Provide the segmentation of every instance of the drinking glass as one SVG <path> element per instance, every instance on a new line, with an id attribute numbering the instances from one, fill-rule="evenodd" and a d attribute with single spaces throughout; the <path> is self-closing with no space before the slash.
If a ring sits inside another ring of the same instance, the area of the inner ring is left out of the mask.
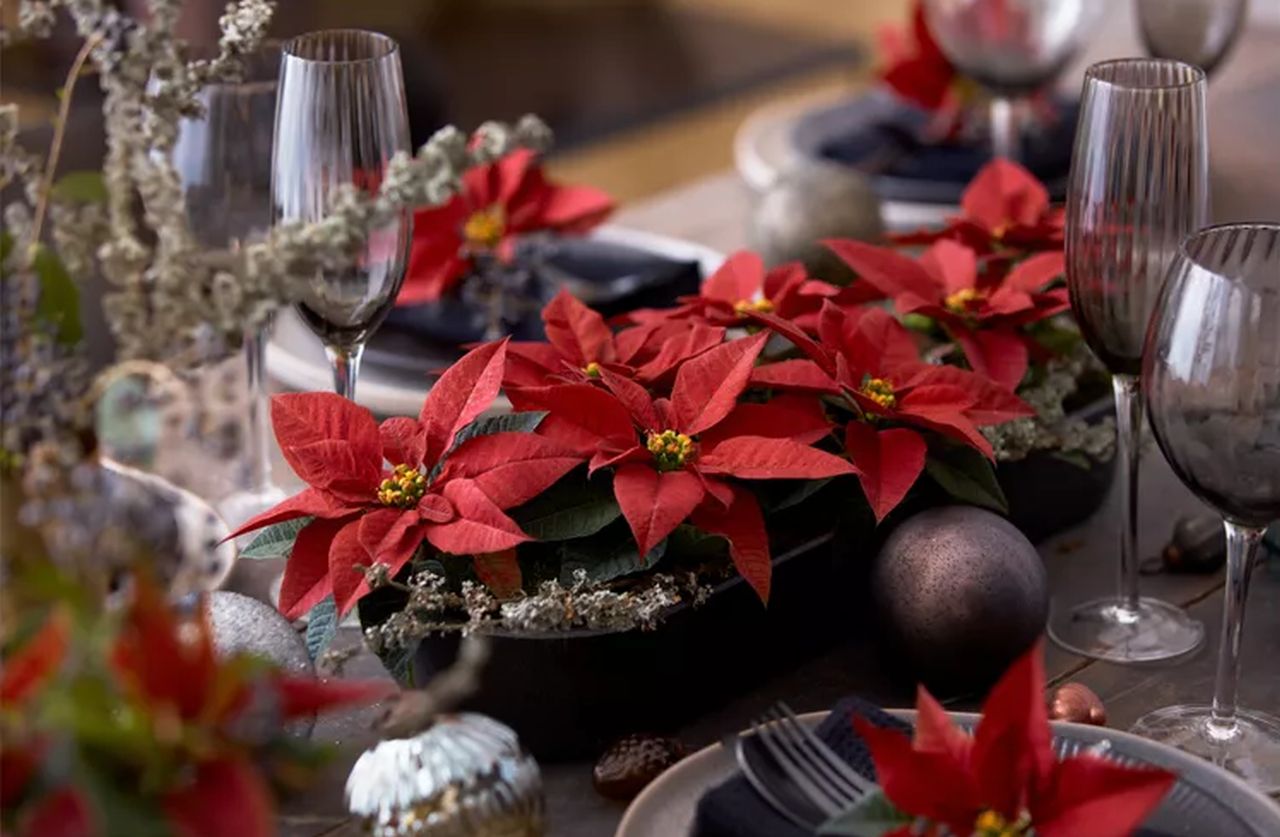
<path id="1" fill-rule="evenodd" d="M 271 187 L 276 221 L 316 221 L 328 215 L 335 192 L 346 183 L 376 191 L 386 166 L 396 152 L 409 150 L 410 142 L 399 50 L 395 41 L 382 34 L 358 30 L 328 30 L 301 35 L 284 43 L 276 121 Z M 361 355 L 367 338 L 381 325 L 399 292 L 406 270 L 412 220 L 408 210 L 387 224 L 370 230 L 366 247 L 351 267 L 340 272 L 321 272 L 312 277 L 297 308 L 302 318 L 323 343 L 334 372 L 335 391 L 353 400 Z"/>
<path id="2" fill-rule="evenodd" d="M 1017 160 L 1021 145 L 1020 98 L 1034 92 L 1055 76 L 1072 58 L 1104 8 L 1102 0 L 923 0 L 927 23 L 941 50 L 956 68 L 985 87 L 992 94 L 990 116 L 994 156 Z"/>
<path id="3" fill-rule="evenodd" d="M 1152 428 L 1160 448 L 1181 480 L 1203 501 L 1223 516 L 1228 549 L 1223 625 L 1212 705 L 1172 705 L 1139 719 L 1133 731 L 1206 757 L 1237 773 L 1270 795 L 1280 791 L 1280 717 L 1237 708 L 1243 616 L 1251 572 L 1268 525 L 1280 519 L 1280 329 L 1280 224 L 1231 224 L 1205 229 L 1185 241 L 1170 270 L 1159 311 L 1148 333 L 1142 383 L 1150 406 Z"/>
<path id="4" fill-rule="evenodd" d="M 198 94 L 205 111 L 202 118 L 181 121 L 172 159 L 182 182 L 190 230 L 212 259 L 221 255 L 231 260 L 243 245 L 265 235 L 271 224 L 271 155 L 281 52 L 280 43 L 268 41 L 244 58 L 242 79 L 236 83 L 211 83 Z M 269 322 L 243 338 L 249 394 L 246 419 L 247 487 L 222 499 L 218 505 L 223 517 L 233 526 L 282 501 L 286 494 L 272 481 L 264 354 L 271 327 Z"/>
<path id="5" fill-rule="evenodd" d="M 1234 44 L 1248 16 L 1248 0 L 1137 0 L 1136 9 L 1139 31 L 1147 51 L 1152 56 L 1180 60 L 1200 67 L 1210 75 Z"/>
<path id="6" fill-rule="evenodd" d="M 1122 524 L 1119 595 L 1092 600 L 1067 611 L 1056 612 L 1049 625 L 1050 636 L 1067 649 L 1083 655 L 1118 662 L 1151 661 L 1179 656 L 1196 648 L 1203 640 L 1203 626 L 1173 604 L 1139 595 L 1137 554 L 1138 508 L 1137 498 L 1143 410 L 1139 381 L 1144 335 L 1167 270 L 1181 240 L 1205 224 L 1208 199 L 1204 72 L 1177 61 L 1144 58 L 1109 61 L 1093 65 L 1086 72 L 1068 187 L 1066 226 L 1066 261 L 1070 302 L 1087 343 L 1113 375 L 1117 414 L 1117 452 Z"/>

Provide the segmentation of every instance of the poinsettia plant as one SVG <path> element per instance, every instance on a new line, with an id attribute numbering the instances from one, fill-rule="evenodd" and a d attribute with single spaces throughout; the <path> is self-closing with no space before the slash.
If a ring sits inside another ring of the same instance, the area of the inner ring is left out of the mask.
<path id="1" fill-rule="evenodd" d="M 1008 835 L 1122 837 L 1133 833 L 1175 784 L 1176 775 L 1164 769 L 1123 764 L 1087 751 L 1062 759 L 1055 754 L 1044 698 L 1045 685 L 1041 643 L 1037 643 L 1009 668 L 985 700 L 980 720 L 972 734 L 957 727 L 946 711 L 922 686 L 918 692 L 914 737 L 879 727 L 856 715 L 851 723 L 871 751 L 879 789 L 820 829 L 825 834 L 943 837 L 947 835 Z"/>

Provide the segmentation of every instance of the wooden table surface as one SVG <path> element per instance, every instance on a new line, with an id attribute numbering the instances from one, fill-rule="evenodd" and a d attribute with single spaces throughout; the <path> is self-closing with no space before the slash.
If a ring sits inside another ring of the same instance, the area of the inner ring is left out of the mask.
<path id="1" fill-rule="evenodd" d="M 1236 54 L 1210 86 L 1215 220 L 1280 217 L 1280 154 L 1276 153 L 1280 124 L 1280 29 L 1256 25 L 1243 37 Z M 1052 684 L 1072 679 L 1092 687 L 1105 702 L 1112 727 L 1125 729 L 1146 711 L 1169 703 L 1209 700 L 1220 632 L 1222 579 L 1221 574 L 1144 577 L 1142 592 L 1182 604 L 1206 624 L 1207 642 L 1196 654 L 1175 663 L 1125 666 L 1089 661 L 1049 646 L 1046 663 Z M 793 669 L 692 723 L 680 734 L 695 749 L 745 727 L 751 717 L 780 697 L 802 712 L 826 708 L 843 695 L 857 693 L 893 706 L 910 702 L 910 689 L 890 683 L 877 666 L 870 636 L 798 663 Z M 639 228 L 682 236 L 727 251 L 744 245 L 744 230 L 753 197 L 735 174 L 726 172 L 627 209 L 617 221 Z M 1094 518 L 1039 545 L 1057 608 L 1115 589 L 1120 518 L 1113 497 Z M 1244 640 L 1240 704 L 1275 711 L 1280 708 L 1280 563 L 1274 560 L 1256 571 Z M 344 754 L 315 789 L 288 804 L 283 821 L 286 836 L 357 834 L 343 813 L 342 786 L 351 761 L 371 740 L 368 711 L 322 721 L 314 737 L 343 746 Z M 590 787 L 590 762 L 543 765 L 552 836 L 596 837 L 613 833 L 624 807 L 599 798 Z M 1175 478 L 1153 445 L 1149 445 L 1142 469 L 1141 514 L 1141 555 L 1153 555 L 1168 541 L 1175 518 L 1206 511 Z M 257 591 L 274 569 L 259 562 L 242 562 L 234 585 Z M 376 660 L 365 652 L 346 669 L 350 676 L 384 676 Z M 358 631 L 345 628 L 337 643 L 359 643 Z"/>

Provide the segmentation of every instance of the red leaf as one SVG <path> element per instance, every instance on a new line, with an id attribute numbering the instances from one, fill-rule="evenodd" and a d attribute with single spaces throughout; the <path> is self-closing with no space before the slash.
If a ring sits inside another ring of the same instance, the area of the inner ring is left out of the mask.
<path id="1" fill-rule="evenodd" d="M 1034 800 L 1035 833 L 1047 837 L 1074 837 L 1085 833 L 1093 837 L 1124 837 L 1133 833 L 1156 807 L 1177 781 L 1177 776 L 1165 770 L 1127 767 L 1108 760 L 1087 756 L 1079 756 L 1065 760 L 1059 767 L 1048 793 Z"/>
<path id="2" fill-rule="evenodd" d="M 963 245 L 947 239 L 942 239 L 935 243 L 920 256 L 920 263 L 941 289 L 944 296 L 963 290 L 976 288 L 978 276 L 977 255 L 973 250 Z"/>
<path id="3" fill-rule="evenodd" d="M 635 371 L 637 380 L 650 384 L 664 378 L 670 371 L 689 359 L 697 356 L 721 344 L 724 337 L 725 329 L 695 322 L 682 325 L 677 333 L 666 336 L 659 351 L 649 360 L 638 366 Z"/>
<path id="4" fill-rule="evenodd" d="M 272 794 L 256 768 L 246 761 L 236 758 L 224 758 L 197 765 L 195 781 L 180 790 L 170 792 L 164 799 L 163 806 L 176 837 L 274 837 L 276 829 Z"/>
<path id="5" fill-rule="evenodd" d="M 21 818 L 18 828 L 18 837 L 92 837 L 102 833 L 98 818 L 81 792 L 74 787 L 66 786 L 45 795 Z"/>
<path id="6" fill-rule="evenodd" d="M 902 305 L 919 306 L 936 300 L 939 296 L 939 288 L 930 275 L 921 264 L 890 248 L 874 246 L 860 241 L 845 239 L 841 240 L 826 240 L 821 242 L 851 268 L 859 277 Z"/>
<path id="7" fill-rule="evenodd" d="M 451 453 L 435 485 L 459 478 L 472 480 L 500 509 L 507 509 L 524 503 L 541 493 L 584 460 L 569 448 L 555 440 L 529 433 L 505 432 L 474 437 Z"/>
<path id="8" fill-rule="evenodd" d="M 677 430 L 693 436 L 710 428 L 727 416 L 734 406 L 738 397 L 747 385 L 755 361 L 767 340 L 767 334 L 763 333 L 721 345 L 683 364 L 677 373 L 671 400 L 671 407 Z"/>
<path id="9" fill-rule="evenodd" d="M 605 385 L 626 408 L 635 423 L 646 430 L 661 430 L 658 417 L 655 411 L 651 395 L 643 386 L 603 367 L 600 372 L 601 379 Z"/>
<path id="10" fill-rule="evenodd" d="M 484 584 L 497 596 L 505 598 L 518 594 L 522 589 L 522 578 L 520 566 L 514 548 L 500 552 L 474 555 L 474 564 L 477 575 Z"/>
<path id="11" fill-rule="evenodd" d="M 309 516 L 320 518 L 330 518 L 344 517 L 358 510 L 360 506 L 340 499 L 320 489 L 308 488 L 248 521 L 224 538 L 224 542 L 235 538 L 245 533 L 300 517 Z"/>
<path id="12" fill-rule="evenodd" d="M 1002 283 L 1000 287 L 1027 293 L 1040 292 L 1046 285 L 1065 274 L 1065 254 L 1061 251 L 1051 251 L 1032 255 L 1018 263 L 1009 273 Z"/>
<path id="13" fill-rule="evenodd" d="M 285 567 L 278 608 L 289 619 L 299 619 L 333 591 L 329 572 L 329 555 L 330 547 L 338 532 L 347 526 L 355 527 L 356 522 L 350 518 L 335 519 L 317 519 L 306 525 L 299 533 Z"/>
<path id="14" fill-rule="evenodd" d="M 796 395 L 781 395 L 765 403 L 744 402 L 738 404 L 727 417 L 700 437 L 701 450 L 708 453 L 723 440 L 739 436 L 761 436 L 793 439 L 804 444 L 812 444 L 829 434 L 832 425 L 825 415 L 820 399 Z"/>
<path id="15" fill-rule="evenodd" d="M 503 387 L 538 387 L 548 385 L 548 376 L 561 370 L 563 359 L 560 353 L 548 343 L 536 342 L 510 342 L 507 349 L 506 364 L 503 381 Z"/>
<path id="16" fill-rule="evenodd" d="M 853 720 L 856 731 L 869 747 L 876 769 L 876 780 L 887 797 L 902 811 L 947 824 L 957 834 L 969 833 L 978 814 L 986 807 L 982 802 L 975 782 L 964 765 L 947 753 L 916 751 L 907 737 L 899 731 L 877 727 L 858 715 Z"/>
<path id="17" fill-rule="evenodd" d="M 698 459 L 699 470 L 726 474 L 745 479 L 770 479 L 777 478 L 818 479 L 856 473 L 856 468 L 845 459 L 786 438 L 772 438 L 757 436 L 740 436 L 722 441 L 710 452 Z"/>
<path id="18" fill-rule="evenodd" d="M 1053 749 L 1044 693 L 1045 686 L 1042 641 L 1038 641 L 1018 658 L 1004 673 L 984 701 L 982 718 L 975 731 L 972 758 L 977 777 L 988 803 L 1002 812 L 1016 812 L 1022 807 L 1026 789 L 1035 787 L 1048 780 L 1054 768 L 1056 759 Z"/>
<path id="19" fill-rule="evenodd" d="M 577 367 L 583 367 L 589 362 L 611 362 L 616 360 L 613 343 L 613 334 L 601 315 L 587 307 L 566 290 L 562 288 L 543 309 L 542 316 L 548 342 L 557 349 L 568 362 Z"/>
<path id="20" fill-rule="evenodd" d="M 40 629 L 18 649 L 3 660 L 3 667 L 0 671 L 0 707 L 18 707 L 37 692 L 56 672 L 61 665 L 69 643 L 71 627 L 70 615 L 64 606 L 57 606 L 49 615 Z"/>
<path id="21" fill-rule="evenodd" d="M 1003 158 L 995 158 L 981 169 L 966 188 L 962 196 L 961 207 L 965 216 L 980 223 L 990 232 L 1014 224 L 1029 226 L 1035 224 L 1049 207 L 1048 191 L 1030 172 L 1020 165 Z"/>
<path id="22" fill-rule="evenodd" d="M 741 250 L 730 255 L 722 264 L 702 285 L 701 296 L 726 302 L 731 305 L 739 301 L 753 299 L 763 288 L 765 269 L 763 261 L 759 255 L 751 251 Z"/>
<path id="23" fill-rule="evenodd" d="M 753 368 L 750 381 L 752 385 L 799 392 L 822 393 L 835 393 L 841 390 L 835 380 L 812 360 L 804 359 L 790 359 Z"/>
<path id="24" fill-rule="evenodd" d="M 590 456 L 602 447 L 618 451 L 625 450 L 635 444 L 636 434 L 631 417 L 622 403 L 610 393 L 588 384 L 575 384 L 529 389 L 512 389 L 507 392 L 517 410 L 538 410 L 550 413 L 538 425 L 537 434 L 560 442 L 582 455 Z"/>
<path id="25" fill-rule="evenodd" d="M 745 488 L 724 484 L 732 491 L 732 499 L 727 507 L 714 503 L 703 503 L 694 510 L 691 523 L 703 531 L 724 537 L 729 543 L 731 559 L 739 573 L 755 591 L 763 603 L 767 605 L 770 593 L 772 568 L 768 539 L 762 514 L 756 498 Z"/>
<path id="26" fill-rule="evenodd" d="M 613 212 L 615 205 L 611 197 L 605 192 L 586 186 L 561 186 L 549 185 L 550 192 L 544 196 L 541 209 L 542 219 L 547 227 L 570 233 L 584 233 L 604 221 Z"/>
<path id="27" fill-rule="evenodd" d="M 963 390 L 953 386 L 931 384 L 913 388 L 900 399 L 897 408 L 898 415 L 915 423 L 972 446 L 989 458 L 993 457 L 991 445 L 966 415 L 964 410 L 973 404 L 973 399 Z"/>
<path id="28" fill-rule="evenodd" d="M 488 409 L 499 392 L 505 363 L 506 339 L 484 344 L 470 351 L 443 373 L 431 388 L 424 403 L 419 419 L 426 429 L 426 461 L 435 462 L 452 444 L 456 433 Z"/>
<path id="29" fill-rule="evenodd" d="M 426 429 L 418 420 L 406 417 L 395 417 L 384 420 L 379 426 L 379 431 L 382 442 L 383 457 L 394 465 L 405 464 L 416 467 L 423 464 L 426 451 Z"/>
<path id="30" fill-rule="evenodd" d="M 913 369 L 922 365 L 915 340 L 911 334 L 890 312 L 878 307 L 859 309 L 856 326 L 846 339 L 844 355 L 853 370 L 859 373 L 866 372 L 878 377 L 899 378 L 904 370 Z"/>
<path id="31" fill-rule="evenodd" d="M 908 381 L 908 386 L 929 385 L 942 385 L 961 389 L 969 393 L 972 403 L 964 409 L 965 416 L 978 425 L 1000 424 L 1011 419 L 1035 415 L 1034 409 L 1019 397 L 988 379 L 957 367 L 946 365 L 922 365 Z"/>
<path id="32" fill-rule="evenodd" d="M 394 577 L 412 558 L 422 541 L 421 521 L 437 518 L 436 523 L 452 519 L 453 511 L 446 500 L 438 495 L 428 494 L 415 510 L 383 509 L 366 514 L 352 527 L 356 532 L 356 543 L 336 541 L 330 555 L 330 568 L 335 601 L 343 615 L 361 598 L 369 592 L 368 582 L 354 566 L 358 563 L 367 566 L 383 564 L 389 577 Z M 431 507 L 434 503 L 443 506 L 433 518 L 422 515 L 422 509 Z"/>
<path id="33" fill-rule="evenodd" d="M 442 524 L 423 523 L 425 536 L 435 547 L 443 552 L 459 555 L 471 555 L 498 552 L 513 548 L 521 543 L 531 540 L 488 496 L 477 484 L 470 480 L 455 479 L 443 484 L 442 493 L 456 508 L 458 516 L 450 522 Z"/>
<path id="34" fill-rule="evenodd" d="M 358 492 L 363 485 L 375 488 L 381 477 L 382 448 L 377 423 L 369 411 L 333 393 L 310 392 L 276 395 L 271 400 L 272 423 L 282 454 L 299 478 L 316 488 L 331 488 L 338 493 Z"/>
<path id="35" fill-rule="evenodd" d="M 817 343 L 796 324 L 775 315 L 750 312 L 750 317 L 791 342 L 829 375 L 834 375 L 835 368 L 833 359 L 829 351 Z"/>
<path id="36" fill-rule="evenodd" d="M 913 748 L 919 752 L 930 752 L 946 754 L 961 763 L 968 763 L 973 745 L 973 738 L 956 727 L 945 710 L 922 684 L 917 689 L 916 709 L 917 717 L 913 740 Z"/>
<path id="37" fill-rule="evenodd" d="M 951 333 L 964 352 L 969 364 L 975 372 L 990 379 L 1011 392 L 1016 389 L 1026 373 L 1029 361 L 1028 349 L 1022 338 L 1011 330 L 1001 329 L 987 329 L 972 331 L 957 329 Z"/>
<path id="38" fill-rule="evenodd" d="M 375 512 L 345 526 L 337 532 L 330 545 L 328 558 L 329 562 L 328 573 L 335 604 L 340 615 L 345 615 L 360 597 L 368 592 L 367 581 L 358 566 L 369 567 L 376 562 L 361 542 L 360 535 L 363 523 L 376 515 L 381 517 L 381 512 Z M 397 518 L 405 515 L 399 511 L 395 513 Z"/>
<path id="39" fill-rule="evenodd" d="M 393 682 L 372 680 L 361 681 L 347 680 L 322 681 L 314 678 L 295 678 L 276 673 L 272 683 L 280 703 L 280 711 L 284 719 L 315 716 L 339 708 L 368 705 L 388 697 L 398 692 L 398 688 Z"/>
<path id="40" fill-rule="evenodd" d="M 861 421 L 850 421 L 846 428 L 845 447 L 860 471 L 859 480 L 877 522 L 882 521 L 904 498 L 923 470 L 927 454 L 927 443 L 916 431 L 905 428 L 879 430 Z"/>
<path id="41" fill-rule="evenodd" d="M 645 464 L 632 463 L 619 466 L 614 477 L 614 493 L 622 512 L 634 534 L 641 556 L 646 555 L 664 538 L 683 522 L 704 497 L 705 491 L 701 482 L 693 473 L 683 470 L 660 472 Z"/>

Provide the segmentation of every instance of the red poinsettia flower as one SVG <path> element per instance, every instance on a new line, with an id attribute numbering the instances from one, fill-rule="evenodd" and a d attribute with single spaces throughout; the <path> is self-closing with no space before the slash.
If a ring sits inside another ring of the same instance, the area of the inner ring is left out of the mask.
<path id="1" fill-rule="evenodd" d="M 916 2 L 913 7 L 910 30 L 904 32 L 895 27 L 887 28 L 880 33 L 880 46 L 887 63 L 880 74 L 882 81 L 899 96 L 927 110 L 958 110 L 954 86 L 958 79 L 957 72 L 935 41 L 929 29 L 921 2 Z"/>
<path id="2" fill-rule="evenodd" d="M 816 399 L 781 399 L 765 404 L 737 404 L 768 335 L 761 334 L 721 345 L 684 363 L 677 371 L 671 397 L 655 399 L 638 383 L 602 370 L 603 388 L 587 385 L 564 385 L 507 392 L 517 407 L 550 411 L 538 430 L 590 457 L 590 468 L 614 467 L 614 494 L 643 556 L 686 519 L 705 531 L 726 537 L 737 570 L 767 603 L 771 568 L 768 543 L 761 511 L 753 494 L 728 478 L 753 479 L 790 478 L 818 479 L 856 472 L 847 460 L 807 446 L 831 430 Z"/>
<path id="3" fill-rule="evenodd" d="M 679 306 L 666 309 L 642 309 L 630 312 L 623 318 L 626 322 L 648 324 L 690 319 L 724 327 L 740 327 L 750 323 L 750 314 L 756 312 L 771 313 L 810 329 L 816 325 L 816 316 L 826 298 L 841 304 L 855 304 L 881 298 L 875 288 L 859 283 L 846 288 L 838 288 L 826 282 L 809 278 L 802 263 L 791 262 L 766 270 L 762 257 L 752 251 L 738 251 L 728 257 L 718 269 L 703 282 L 698 295 L 679 298 Z"/>
<path id="4" fill-rule="evenodd" d="M 279 607 L 286 616 L 297 618 L 331 593 L 344 614 L 369 588 L 358 565 L 385 564 L 392 575 L 405 565 L 424 539 L 442 552 L 463 555 L 499 552 L 531 539 L 504 512 L 534 497 L 582 461 L 549 438 L 513 432 L 474 436 L 451 450 L 459 432 L 490 406 L 500 387 L 508 344 L 505 340 L 474 348 L 444 373 L 429 392 L 418 419 L 392 418 L 379 425 L 369 411 L 329 392 L 279 395 L 272 399 L 272 421 L 283 456 L 309 488 L 244 524 L 233 536 L 305 515 L 315 517 L 299 534 L 285 569 Z"/>
<path id="5" fill-rule="evenodd" d="M 723 342 L 724 328 L 697 323 L 656 322 L 614 333 L 602 316 L 562 289 L 542 310 L 547 342 L 513 342 L 508 345 L 504 385 L 527 387 L 559 382 L 586 382 L 599 379 L 601 367 L 649 385 L 668 376 L 679 364 Z"/>
<path id="6" fill-rule="evenodd" d="M 589 187 L 564 187 L 548 182 L 534 152 L 520 148 L 491 164 L 474 168 L 464 173 L 461 191 L 443 206 L 420 209 L 415 213 L 410 263 L 397 304 L 408 305 L 438 300 L 474 269 L 473 258 L 478 254 L 490 254 L 505 262 L 513 259 L 516 240 L 522 235 L 542 231 L 575 234 L 586 232 L 608 217 L 615 205 L 605 193 Z"/>
<path id="7" fill-rule="evenodd" d="M 1033 174 L 1019 164 L 1003 158 L 996 158 L 983 167 L 965 189 L 962 198 L 960 215 L 951 218 L 943 229 L 891 236 L 891 240 L 901 244 L 926 244 L 942 238 L 953 239 L 968 246 L 980 254 L 1007 255 L 1009 251 L 1030 252 L 1061 249 L 1064 241 L 1064 213 L 1061 208 L 1051 207 L 1047 189 Z"/>
<path id="8" fill-rule="evenodd" d="M 842 395 L 861 418 L 849 421 L 845 429 L 844 447 L 858 469 L 859 480 L 877 520 L 883 519 L 904 497 L 924 469 L 928 443 L 919 430 L 929 430 L 973 447 L 991 459 L 994 451 L 977 427 L 1033 414 L 1033 410 L 1016 396 L 986 378 L 953 366 L 932 365 L 921 362 L 913 336 L 890 313 L 881 308 L 842 309 L 827 304 L 819 321 L 820 344 L 789 322 L 767 315 L 756 315 L 760 321 L 795 344 L 808 357 L 777 362 L 757 368 L 750 378 L 754 384 L 781 389 Z"/>
<path id="9" fill-rule="evenodd" d="M 1065 271 L 1062 251 L 1041 252 L 1022 260 L 1005 273 L 993 266 L 980 276 L 977 253 L 963 245 L 946 239 L 937 241 L 916 261 L 893 250 L 851 240 L 828 241 L 824 243 L 866 281 L 892 298 L 899 313 L 918 313 L 934 318 L 961 348 L 972 369 L 1014 390 L 1025 375 L 1034 342 L 1020 327 L 1066 311 L 1069 305 L 1066 288 L 1045 289 Z"/>
<path id="10" fill-rule="evenodd" d="M 0 672 L 0 711 L 19 711 L 30 704 L 57 672 L 64 661 L 70 638 L 71 620 L 65 609 L 59 608 L 53 611 L 39 630 L 4 660 Z M 6 728 L 4 739 L 0 744 L 0 805 L 8 809 L 21 797 L 39 766 L 44 748 L 44 740 L 38 736 L 25 736 Z"/>
<path id="11" fill-rule="evenodd" d="M 1038 837 L 1121 837 L 1132 833 L 1173 786 L 1177 775 L 1163 769 L 1130 767 L 1098 756 L 1083 754 L 1060 760 L 1055 755 L 1043 696 L 1045 687 L 1041 643 L 1037 643 L 1011 666 L 985 700 L 981 719 L 972 737 L 956 727 L 940 704 L 922 687 L 918 690 L 916 727 L 913 741 L 897 731 L 880 728 L 855 715 L 853 722 L 857 731 L 870 748 L 879 783 L 886 797 L 903 813 L 928 820 L 934 835 L 944 826 L 953 834 L 1034 834 Z"/>

